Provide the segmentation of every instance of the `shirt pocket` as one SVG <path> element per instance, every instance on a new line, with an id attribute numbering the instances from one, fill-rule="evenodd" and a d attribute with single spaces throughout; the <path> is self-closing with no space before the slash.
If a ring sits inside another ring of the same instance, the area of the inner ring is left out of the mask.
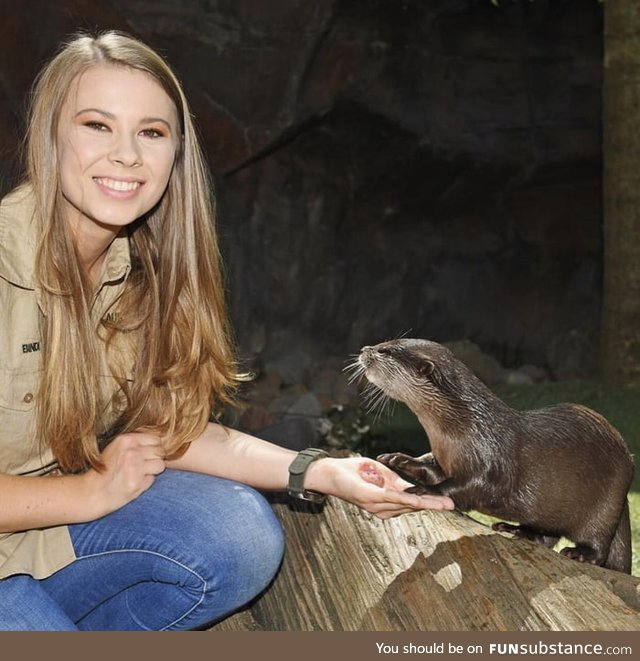
<path id="1" fill-rule="evenodd" d="M 41 370 L 0 370 L 0 472 L 11 471 L 28 462 L 32 456 L 37 445 L 35 437 L 35 409 L 37 393 L 41 376 Z"/>

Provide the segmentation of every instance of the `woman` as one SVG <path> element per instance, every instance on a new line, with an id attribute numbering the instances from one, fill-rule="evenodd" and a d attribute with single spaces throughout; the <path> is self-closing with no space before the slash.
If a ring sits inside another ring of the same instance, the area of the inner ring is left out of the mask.
<path id="1" fill-rule="evenodd" d="M 26 181 L 0 204 L 0 612 L 0 629 L 45 630 L 106 629 L 194 629 L 226 616 L 264 589 L 277 571 L 283 551 L 282 531 L 265 501 L 255 490 L 289 489 L 303 497 L 338 496 L 383 518 L 423 508 L 452 508 L 451 500 L 403 493 L 407 483 L 376 463 L 377 485 L 360 476 L 364 459 L 339 459 L 296 453 L 210 422 L 211 414 L 232 401 L 234 389 L 240 380 L 229 338 L 208 176 L 180 84 L 162 59 L 145 45 L 125 35 L 111 32 L 96 37 L 80 36 L 67 43 L 40 74 L 34 87 L 27 139 Z"/>

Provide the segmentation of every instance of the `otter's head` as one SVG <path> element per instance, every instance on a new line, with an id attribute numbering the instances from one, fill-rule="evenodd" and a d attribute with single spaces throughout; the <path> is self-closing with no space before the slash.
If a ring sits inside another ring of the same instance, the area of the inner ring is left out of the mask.
<path id="1" fill-rule="evenodd" d="M 401 339 L 363 347 L 358 358 L 359 371 L 365 375 L 367 380 L 393 399 L 404 402 L 415 413 L 421 418 L 436 415 L 440 418 L 461 415 L 460 405 L 465 399 L 465 389 L 476 379 L 449 349 L 435 342 L 418 339 Z"/>

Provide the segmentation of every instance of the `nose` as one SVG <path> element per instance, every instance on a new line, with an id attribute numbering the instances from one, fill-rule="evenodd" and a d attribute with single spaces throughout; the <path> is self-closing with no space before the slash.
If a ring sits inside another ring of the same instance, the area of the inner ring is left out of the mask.
<path id="1" fill-rule="evenodd" d="M 109 155 L 109 160 L 116 165 L 127 167 L 135 167 L 142 164 L 142 160 L 141 153 L 138 145 L 134 137 L 122 133 L 114 136 L 114 140 Z"/>
<path id="2" fill-rule="evenodd" d="M 393 348 L 384 344 L 379 344 L 374 346 L 363 346 L 361 350 L 361 354 L 365 355 L 376 354 L 384 355 L 388 355 L 393 353 Z"/>

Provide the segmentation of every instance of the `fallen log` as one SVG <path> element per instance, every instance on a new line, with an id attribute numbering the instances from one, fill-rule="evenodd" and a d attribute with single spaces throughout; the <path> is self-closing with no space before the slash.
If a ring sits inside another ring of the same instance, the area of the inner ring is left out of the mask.
<path id="1" fill-rule="evenodd" d="M 274 501 L 274 509 L 284 526 L 288 546 L 283 565 L 272 585 L 248 607 L 214 626 L 213 630 L 240 631 L 422 631 L 516 631 L 521 630 L 550 631 L 599 631 L 640 630 L 640 578 L 569 560 L 550 549 L 497 532 L 459 512 L 420 512 L 382 521 L 339 499 L 329 498 L 323 508 Z"/>

